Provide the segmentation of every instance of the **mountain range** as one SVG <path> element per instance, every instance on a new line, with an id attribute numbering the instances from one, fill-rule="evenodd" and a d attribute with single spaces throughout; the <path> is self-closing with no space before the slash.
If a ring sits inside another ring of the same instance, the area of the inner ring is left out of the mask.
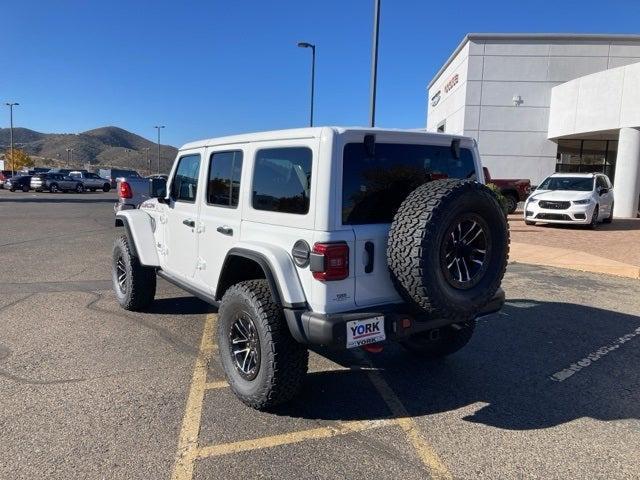
<path id="1" fill-rule="evenodd" d="M 67 148 L 73 149 L 70 167 L 83 167 L 88 164 L 95 168 L 118 167 L 134 169 L 147 174 L 149 158 L 151 166 L 151 171 L 155 173 L 157 161 L 157 144 L 119 127 L 109 126 L 75 134 L 42 133 L 24 128 L 13 128 L 14 148 L 20 148 L 34 158 L 37 166 L 66 166 L 68 157 Z M 177 152 L 175 147 L 168 145 L 160 145 L 160 171 L 165 173 L 169 171 Z M 8 151 L 10 143 L 10 128 L 2 128 L 0 132 L 0 153 Z"/>

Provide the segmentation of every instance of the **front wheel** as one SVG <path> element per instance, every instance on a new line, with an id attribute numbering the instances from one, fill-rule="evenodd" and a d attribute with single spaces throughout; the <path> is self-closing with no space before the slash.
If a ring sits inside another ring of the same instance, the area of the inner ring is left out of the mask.
<path id="1" fill-rule="evenodd" d="M 26 185 L 23 185 L 22 187 L 22 191 L 26 193 L 30 191 L 30 187 Z"/>
<path id="2" fill-rule="evenodd" d="M 526 220 L 524 221 L 525 225 L 530 226 L 534 226 L 536 223 L 537 222 Z"/>
<path id="3" fill-rule="evenodd" d="M 132 249 L 126 236 L 122 235 L 115 240 L 112 255 L 112 280 L 115 293 L 120 306 L 126 310 L 136 311 L 140 311 L 146 308 L 154 299 L 156 288 L 156 273 L 154 268 L 141 265 L 139 259 L 132 253 Z"/>
<path id="4" fill-rule="evenodd" d="M 613 220 L 613 211 L 614 205 L 612 202 L 610 209 L 610 213 L 608 217 L 602 221 L 606 224 L 611 224 Z"/>
<path id="5" fill-rule="evenodd" d="M 83 193 L 84 191 L 84 187 L 81 183 L 77 184 L 75 189 L 76 193 Z"/>
<path id="6" fill-rule="evenodd" d="M 106 193 L 110 191 L 111 187 L 109 184 L 104 184 L 102 190 Z"/>
<path id="7" fill-rule="evenodd" d="M 55 183 L 54 183 L 50 185 L 49 188 L 50 193 L 57 193 L 59 192 L 59 188 L 57 184 Z"/>
<path id="8" fill-rule="evenodd" d="M 412 353 L 426 359 L 435 359 L 450 355 L 463 348 L 471 339 L 475 329 L 476 321 L 471 321 L 447 326 L 412 335 L 408 340 L 401 342 L 402 346 Z"/>
<path id="9" fill-rule="evenodd" d="M 600 206 L 596 205 L 593 212 L 592 216 L 591 221 L 588 226 L 591 229 L 596 229 L 598 221 L 599 213 L 599 207 Z"/>
<path id="10" fill-rule="evenodd" d="M 238 283 L 229 288 L 224 295 L 218 312 L 218 342 L 221 361 L 228 382 L 235 395 L 247 405 L 260 411 L 291 400 L 297 395 L 306 374 L 308 365 L 308 350 L 292 338 L 281 308 L 275 304 L 267 280 L 252 280 Z"/>

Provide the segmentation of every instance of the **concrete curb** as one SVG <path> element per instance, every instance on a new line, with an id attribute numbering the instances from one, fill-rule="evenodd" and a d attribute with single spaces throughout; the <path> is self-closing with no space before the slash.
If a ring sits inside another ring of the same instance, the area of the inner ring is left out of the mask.
<path id="1" fill-rule="evenodd" d="M 510 263 L 520 263 L 556 267 L 588 272 L 599 273 L 635 279 L 640 279 L 640 266 L 624 263 L 598 256 L 579 251 L 561 248 L 514 242 L 510 243 Z"/>

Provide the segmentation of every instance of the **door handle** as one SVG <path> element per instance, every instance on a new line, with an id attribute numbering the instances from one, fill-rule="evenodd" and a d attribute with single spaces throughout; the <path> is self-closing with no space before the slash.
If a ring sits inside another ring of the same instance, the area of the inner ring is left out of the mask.
<path id="1" fill-rule="evenodd" d="M 217 227 L 217 232 L 221 233 L 225 235 L 233 235 L 233 229 L 227 226 L 221 226 Z"/>
<path id="2" fill-rule="evenodd" d="M 182 221 L 183 224 L 191 228 L 195 228 L 195 221 L 191 219 L 187 219 Z"/>

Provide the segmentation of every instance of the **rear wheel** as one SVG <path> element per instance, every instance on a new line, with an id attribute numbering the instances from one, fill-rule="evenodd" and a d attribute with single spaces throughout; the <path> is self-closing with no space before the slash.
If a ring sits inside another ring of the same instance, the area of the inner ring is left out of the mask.
<path id="1" fill-rule="evenodd" d="M 517 198 L 512 194 L 505 194 L 506 206 L 508 214 L 512 214 L 516 211 L 518 202 Z"/>
<path id="2" fill-rule="evenodd" d="M 84 188 L 83 184 L 79 183 L 78 182 L 75 189 L 76 193 L 82 193 L 84 192 Z"/>
<path id="3" fill-rule="evenodd" d="M 102 188 L 103 192 L 109 192 L 111 188 L 110 184 L 105 183 Z"/>
<path id="4" fill-rule="evenodd" d="M 532 226 L 536 224 L 536 222 L 527 220 L 524 221 L 525 225 Z"/>
<path id="5" fill-rule="evenodd" d="M 116 239 L 114 245 L 112 255 L 112 277 L 114 290 L 118 301 L 121 307 L 127 310 L 138 311 L 142 310 L 148 306 L 154 299 L 156 288 L 156 276 L 155 269 L 151 267 L 146 267 L 140 264 L 139 260 L 133 253 L 127 237 L 123 235 Z"/>
<path id="6" fill-rule="evenodd" d="M 25 192 L 25 193 L 30 191 L 30 187 L 27 185 L 23 185 L 22 187 L 22 191 Z"/>
<path id="7" fill-rule="evenodd" d="M 238 283 L 229 288 L 224 295 L 218 313 L 218 341 L 220 356 L 225 375 L 234 394 L 245 404 L 256 409 L 266 409 L 293 399 L 298 393 L 307 371 L 308 361 L 308 350 L 292 338 L 281 308 L 275 304 L 267 280 L 252 280 Z"/>
<path id="8" fill-rule="evenodd" d="M 52 183 L 49 187 L 50 194 L 51 193 L 57 193 L 60 191 L 58 186 L 56 183 Z"/>
<path id="9" fill-rule="evenodd" d="M 476 324 L 474 320 L 468 322 L 450 325 L 445 327 L 435 329 L 413 335 L 407 340 L 400 342 L 402 346 L 409 351 L 414 354 L 427 359 L 437 359 L 454 353 L 461 349 L 471 340 Z"/>

